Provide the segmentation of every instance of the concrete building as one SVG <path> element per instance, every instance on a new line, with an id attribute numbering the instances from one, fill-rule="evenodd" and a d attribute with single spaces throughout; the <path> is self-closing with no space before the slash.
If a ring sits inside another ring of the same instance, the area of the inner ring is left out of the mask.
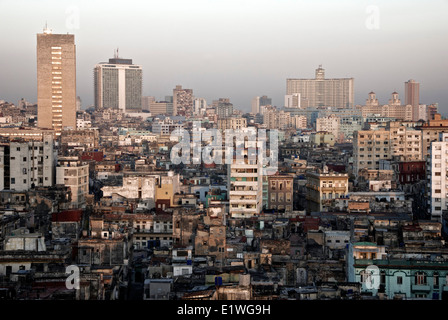
<path id="1" fill-rule="evenodd" d="M 260 97 L 256 96 L 258 97 L 254 97 L 251 102 L 251 111 L 253 114 L 257 114 L 260 113 Z"/>
<path id="2" fill-rule="evenodd" d="M 180 192 L 180 176 L 172 173 L 174 172 L 163 173 L 159 173 L 154 172 L 150 173 L 142 172 L 126 172 L 123 177 L 123 181 L 121 185 L 115 186 L 104 186 L 102 189 L 104 197 L 111 197 L 116 194 L 127 199 L 149 200 L 148 209 L 155 208 L 159 200 L 162 210 L 166 209 L 174 205 L 173 199 L 175 193 Z M 164 203 L 166 207 L 162 207 Z"/>
<path id="3" fill-rule="evenodd" d="M 183 124 L 181 123 L 176 122 L 170 118 L 166 118 L 162 120 L 157 120 L 152 123 L 152 133 L 159 135 L 170 135 L 173 131 L 180 132 L 183 128 Z"/>
<path id="4" fill-rule="evenodd" d="M 150 105 L 151 103 L 156 101 L 155 97 L 151 96 L 142 96 L 142 111 L 150 111 Z"/>
<path id="5" fill-rule="evenodd" d="M 109 62 L 103 62 L 96 65 L 94 69 L 95 108 L 99 109 L 107 109 L 109 108 L 119 110 L 124 113 L 137 113 L 142 111 L 142 66 L 133 64 L 131 59 L 127 59 L 119 58 L 117 53 L 114 58 L 109 59 Z"/>
<path id="6" fill-rule="evenodd" d="M 362 130 L 355 132 L 353 142 L 354 149 L 353 154 L 353 173 L 357 176 L 360 169 L 370 169 L 379 170 L 380 166 L 381 160 L 412 161 L 418 161 L 422 159 L 422 136 L 421 131 L 412 126 L 407 126 L 406 122 L 398 121 L 391 121 L 384 127 L 379 127 L 369 130 Z"/>
<path id="7" fill-rule="evenodd" d="M 330 199 L 335 199 L 345 197 L 348 193 L 348 174 L 334 173 L 313 173 L 311 172 L 306 174 L 307 183 L 306 184 L 306 198 L 308 201 L 308 206 L 307 210 L 311 212 L 318 212 L 323 210 L 323 201 Z"/>
<path id="8" fill-rule="evenodd" d="M 445 300 L 447 293 L 447 271 L 448 263 L 442 260 L 436 261 L 430 261 L 422 259 L 415 258 L 411 259 L 354 259 L 354 278 L 353 280 L 362 284 L 361 292 L 370 293 L 375 297 L 379 294 L 388 299 L 411 300 L 416 299 Z M 370 266 L 370 270 L 366 269 Z"/>
<path id="9" fill-rule="evenodd" d="M 0 190 L 9 190 L 26 191 L 32 188 L 41 186 L 48 187 L 53 186 L 55 181 L 55 161 L 56 157 L 54 149 L 53 136 L 51 133 L 43 136 L 42 141 L 16 139 L 0 145 Z"/>
<path id="10" fill-rule="evenodd" d="M 195 98 L 193 102 L 194 105 L 193 110 L 193 115 L 203 115 L 206 113 L 207 105 L 206 100 L 203 98 Z"/>
<path id="11" fill-rule="evenodd" d="M 223 130 L 229 129 L 236 130 L 244 128 L 248 127 L 247 126 L 247 120 L 246 118 L 238 117 L 230 117 L 226 118 L 218 119 L 218 129 Z"/>
<path id="12" fill-rule="evenodd" d="M 173 103 L 168 102 L 164 101 L 160 101 L 156 102 L 151 102 L 150 105 L 149 109 L 152 116 L 161 115 L 175 115 Z"/>
<path id="13" fill-rule="evenodd" d="M 293 209 L 293 177 L 286 175 L 273 175 L 267 176 L 268 184 L 268 204 L 267 209 L 284 210 L 287 212 L 291 212 Z"/>
<path id="14" fill-rule="evenodd" d="M 61 184 L 70 187 L 71 193 L 71 199 L 72 209 L 81 208 L 85 207 L 86 203 L 86 198 L 89 192 L 89 165 L 81 160 L 77 157 L 60 157 L 57 162 L 56 173 L 56 184 Z"/>
<path id="15" fill-rule="evenodd" d="M 441 222 L 443 211 L 448 209 L 448 167 L 446 161 L 448 154 L 448 133 L 440 133 L 439 141 L 431 143 L 430 153 L 428 159 L 428 174 L 429 196 L 428 201 L 431 219 Z"/>
<path id="16" fill-rule="evenodd" d="M 231 117 L 233 114 L 234 108 L 232 102 L 231 104 L 229 99 L 220 98 L 215 105 L 215 112 L 218 117 L 218 119 L 221 118 Z"/>
<path id="17" fill-rule="evenodd" d="M 440 114 L 436 113 L 433 120 L 429 120 L 421 126 L 416 128 L 422 131 L 422 159 L 426 159 L 430 155 L 430 151 L 431 143 L 439 140 L 440 133 L 448 133 L 448 119 L 442 119 Z"/>
<path id="18" fill-rule="evenodd" d="M 374 92 L 370 92 L 367 100 L 365 106 L 358 106 L 361 110 L 363 117 L 374 116 L 388 117 L 395 118 L 399 120 L 412 121 L 413 119 L 414 109 L 412 105 L 402 105 L 397 92 L 393 92 L 388 104 L 384 105 L 379 104 L 378 100 Z"/>
<path id="19" fill-rule="evenodd" d="M 172 115 L 190 115 L 193 110 L 194 98 L 192 89 L 184 89 L 181 85 L 177 85 L 173 90 L 173 98 L 172 105 L 173 103 L 173 108 Z"/>
<path id="20" fill-rule="evenodd" d="M 229 210 L 229 215 L 233 218 L 249 218 L 257 215 L 261 212 L 263 204 L 263 196 L 262 165 L 258 160 L 256 154 L 249 154 L 249 150 L 257 147 L 256 142 L 252 141 L 246 141 L 241 155 L 234 156 L 231 164 L 228 164 L 228 182 Z"/>
<path id="21" fill-rule="evenodd" d="M 296 94 L 285 95 L 285 99 L 284 106 L 286 108 L 301 108 L 301 97 L 300 93 L 294 93 Z"/>
<path id="22" fill-rule="evenodd" d="M 320 66 L 315 70 L 315 79 L 295 79 L 291 78 L 287 79 L 287 95 L 300 94 L 300 102 L 299 106 L 303 108 L 314 107 L 328 107 L 345 108 L 354 106 L 354 78 L 325 78 L 325 70 Z"/>
<path id="23" fill-rule="evenodd" d="M 76 53 L 74 35 L 68 34 L 53 34 L 50 29 L 45 28 L 42 34 L 37 34 L 37 92 L 38 114 L 38 128 L 54 129 L 55 135 L 59 135 L 63 128 L 76 128 Z"/>
<path id="24" fill-rule="evenodd" d="M 296 115 L 292 116 L 291 114 L 290 119 L 290 125 L 292 128 L 299 129 L 306 129 L 307 127 L 307 120 L 306 116 L 300 115 Z"/>
<path id="25" fill-rule="evenodd" d="M 317 132 L 321 131 L 325 131 L 333 134 L 336 139 L 338 139 L 339 135 L 340 118 L 334 115 L 329 115 L 331 116 L 316 119 L 316 130 Z"/>
<path id="26" fill-rule="evenodd" d="M 407 105 L 411 105 L 414 107 L 416 107 L 420 105 L 419 96 L 419 88 L 420 84 L 414 80 L 412 79 L 411 79 L 406 82 L 405 83 L 405 104 Z M 417 119 L 412 119 L 415 120 L 419 120 Z"/>

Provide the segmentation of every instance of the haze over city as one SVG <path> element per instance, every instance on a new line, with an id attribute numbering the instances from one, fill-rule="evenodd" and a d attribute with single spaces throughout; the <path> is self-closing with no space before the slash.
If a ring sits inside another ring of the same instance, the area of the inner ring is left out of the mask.
<path id="1" fill-rule="evenodd" d="M 363 104 L 371 91 L 375 91 L 380 102 L 385 104 L 394 90 L 404 99 L 404 82 L 412 78 L 420 83 L 420 104 L 439 103 L 439 113 L 445 115 L 448 110 L 446 43 L 448 1 L 318 1 L 281 0 L 277 1 L 223 1 L 219 0 L 167 1 L 50 1 L 0 1 L 0 12 L 8 12 L 2 19 L 2 27 L 0 61 L 7 62 L 2 64 L 0 98 L 15 103 L 22 97 L 32 102 L 37 102 L 36 69 L 36 34 L 41 33 L 46 23 L 56 33 L 75 34 L 77 69 L 77 95 L 81 97 L 83 108 L 93 105 L 93 69 L 96 64 L 112 58 L 117 47 L 120 57 L 131 59 L 143 67 L 143 94 L 161 100 L 178 84 L 193 89 L 195 96 L 204 98 L 209 102 L 222 97 L 229 98 L 236 108 L 249 112 L 251 99 L 256 96 L 266 95 L 272 98 L 273 105 L 282 106 L 288 78 L 313 78 L 315 69 L 322 64 L 328 78 L 351 77 L 355 78 L 355 104 Z"/>

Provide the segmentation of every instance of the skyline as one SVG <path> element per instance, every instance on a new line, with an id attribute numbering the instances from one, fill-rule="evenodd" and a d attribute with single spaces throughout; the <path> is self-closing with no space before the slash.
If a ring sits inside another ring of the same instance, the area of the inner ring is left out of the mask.
<path id="1" fill-rule="evenodd" d="M 320 64 L 325 69 L 327 78 L 354 77 L 355 104 L 364 104 L 370 90 L 375 92 L 381 104 L 386 104 L 393 91 L 397 91 L 404 104 L 404 83 L 412 78 L 420 84 L 420 104 L 438 103 L 441 114 L 448 114 L 448 94 L 443 86 L 448 79 L 446 72 L 448 64 L 444 58 L 447 47 L 444 37 L 448 28 L 442 13 L 448 9 L 448 1 L 433 1 L 429 4 L 422 1 L 396 1 L 392 4 L 385 1 L 341 1 L 337 3 L 322 1 L 310 3 L 303 1 L 214 1 L 210 0 L 149 2 L 129 1 L 124 8 L 118 6 L 119 2 L 49 1 L 1 1 L 0 10 L 9 13 L 3 20 L 3 29 L 14 25 L 14 32 L 3 34 L 1 38 L 4 48 L 21 48 L 21 50 L 1 50 L 0 61 L 14 61 L 2 65 L 0 98 L 15 104 L 21 97 L 33 103 L 37 102 L 36 51 L 36 34 L 41 33 L 46 23 L 57 34 L 69 33 L 75 35 L 77 67 L 77 95 L 81 97 L 84 110 L 94 102 L 93 71 L 94 65 L 112 58 L 115 50 L 119 47 L 120 57 L 130 59 L 143 67 L 143 95 L 162 100 L 178 85 L 193 90 L 195 97 L 205 98 L 209 104 L 220 98 L 229 98 L 237 109 L 250 112 L 252 97 L 266 95 L 279 107 L 283 105 L 287 78 L 314 78 L 314 71 Z M 372 17 L 371 6 L 378 9 L 378 29 L 369 29 L 367 25 Z M 119 21 L 120 16 L 123 22 L 110 25 L 110 21 Z M 20 10 L 25 5 L 28 10 Z"/>

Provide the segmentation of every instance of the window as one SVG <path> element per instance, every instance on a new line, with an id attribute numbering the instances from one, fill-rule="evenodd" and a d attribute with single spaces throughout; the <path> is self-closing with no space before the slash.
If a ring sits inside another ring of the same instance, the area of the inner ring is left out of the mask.
<path id="1" fill-rule="evenodd" d="M 11 184 L 15 184 L 15 178 L 11 178 Z"/>
<path id="2" fill-rule="evenodd" d="M 415 275 L 415 284 L 420 285 L 426 285 L 426 274 L 423 272 L 417 272 Z"/>
<path id="3" fill-rule="evenodd" d="M 401 276 L 397 276 L 397 285 L 402 285 L 403 283 L 403 278 Z"/>
<path id="4" fill-rule="evenodd" d="M 437 272 L 435 272 L 433 276 L 433 285 L 434 287 L 438 287 L 439 285 L 439 276 Z"/>

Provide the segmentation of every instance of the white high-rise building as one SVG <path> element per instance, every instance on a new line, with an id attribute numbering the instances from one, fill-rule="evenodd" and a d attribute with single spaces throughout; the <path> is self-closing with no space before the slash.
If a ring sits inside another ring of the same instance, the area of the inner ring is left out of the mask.
<path id="1" fill-rule="evenodd" d="M 440 133 L 439 137 L 439 141 L 431 142 L 430 153 L 427 162 L 429 170 L 429 175 L 430 195 L 429 199 L 431 219 L 441 222 L 443 210 L 448 210 L 448 191 L 447 187 L 448 183 L 448 166 L 446 162 L 448 155 L 448 133 Z"/>
<path id="2" fill-rule="evenodd" d="M 107 108 L 116 109 L 126 113 L 136 113 L 142 111 L 142 66 L 132 64 L 132 59 L 122 59 L 116 54 L 115 58 L 109 59 L 108 63 L 104 62 L 97 64 L 94 69 L 95 107 L 99 109 Z"/>
<path id="3" fill-rule="evenodd" d="M 297 93 L 293 94 L 285 95 L 285 104 L 284 104 L 286 108 L 301 108 L 300 93 Z"/>
<path id="4" fill-rule="evenodd" d="M 206 99 L 202 98 L 195 98 L 193 101 L 193 114 L 196 115 L 204 115 L 206 112 L 207 106 Z"/>
<path id="5" fill-rule="evenodd" d="M 257 157 L 257 141 L 245 141 L 244 147 L 239 156 L 236 153 L 232 160 L 232 163 L 228 164 L 228 177 L 229 213 L 232 218 L 249 218 L 258 214 L 262 211 L 263 201 L 263 193 L 262 166 Z M 246 132 L 251 132 L 252 128 L 246 128 Z M 255 154 L 250 154 L 251 150 L 255 150 Z M 256 132 L 252 134 L 256 135 Z M 228 149 L 226 152 L 230 152 Z"/>
<path id="6" fill-rule="evenodd" d="M 0 190 L 7 190 L 26 191 L 30 189 L 34 186 L 36 187 L 41 186 L 48 187 L 53 185 L 55 181 L 55 154 L 52 134 L 47 134 L 42 136 L 42 140 L 16 141 L 12 141 L 6 144 L 0 145 Z"/>

